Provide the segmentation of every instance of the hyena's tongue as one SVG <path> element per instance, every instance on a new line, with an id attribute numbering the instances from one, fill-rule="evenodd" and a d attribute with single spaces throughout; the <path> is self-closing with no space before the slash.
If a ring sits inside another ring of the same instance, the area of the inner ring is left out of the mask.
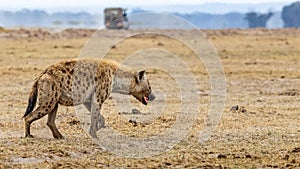
<path id="1" fill-rule="evenodd" d="M 144 96 L 144 100 L 145 100 L 147 104 L 149 101 L 148 97 Z"/>

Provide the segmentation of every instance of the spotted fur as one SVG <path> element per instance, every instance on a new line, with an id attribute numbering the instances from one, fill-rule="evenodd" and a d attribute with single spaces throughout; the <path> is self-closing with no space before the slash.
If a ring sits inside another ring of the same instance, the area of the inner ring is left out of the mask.
<path id="1" fill-rule="evenodd" d="M 91 112 L 91 123 L 89 132 L 92 137 L 97 137 L 96 132 L 98 128 L 104 127 L 105 123 L 104 119 L 100 112 L 102 105 L 112 92 L 131 95 L 141 102 L 146 105 L 150 101 L 154 100 L 155 97 L 152 93 L 149 82 L 145 75 L 145 71 L 136 71 L 130 68 L 123 66 L 116 62 L 111 60 L 100 60 L 92 58 L 66 61 L 55 64 L 48 67 L 35 79 L 28 101 L 28 106 L 23 117 L 25 121 L 25 137 L 33 137 L 30 133 L 30 124 L 48 114 L 48 118 L 47 125 L 50 129 L 54 137 L 58 139 L 64 138 L 55 125 L 55 121 L 58 105 L 70 106 L 74 106 L 82 104 Z M 36 109 L 34 110 L 36 103 L 38 103 Z"/>

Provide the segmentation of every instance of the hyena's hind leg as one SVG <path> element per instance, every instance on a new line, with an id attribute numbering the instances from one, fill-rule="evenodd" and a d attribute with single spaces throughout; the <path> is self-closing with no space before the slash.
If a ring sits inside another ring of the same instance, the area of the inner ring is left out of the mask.
<path id="1" fill-rule="evenodd" d="M 62 139 L 64 138 L 60 132 L 58 130 L 55 123 L 56 114 L 58 109 L 58 103 L 57 103 L 52 111 L 48 114 L 48 118 L 47 125 L 50 129 L 52 133 L 54 138 L 58 139 Z"/>
<path id="2" fill-rule="evenodd" d="M 46 111 L 45 110 L 44 108 L 39 106 L 40 107 L 36 107 L 38 108 L 32 112 L 27 116 L 25 118 L 25 137 L 34 137 L 31 135 L 30 128 L 30 127 L 32 123 L 33 122 L 41 118 L 50 112 Z"/>
<path id="3" fill-rule="evenodd" d="M 49 113 L 56 107 L 58 100 L 59 96 L 58 87 L 55 82 L 49 75 L 45 74 L 39 80 L 37 85 L 38 91 L 38 107 L 33 111 L 24 117 L 25 123 L 25 137 L 33 137 L 30 132 L 30 127 L 32 123 L 33 122 L 43 117 Z"/>

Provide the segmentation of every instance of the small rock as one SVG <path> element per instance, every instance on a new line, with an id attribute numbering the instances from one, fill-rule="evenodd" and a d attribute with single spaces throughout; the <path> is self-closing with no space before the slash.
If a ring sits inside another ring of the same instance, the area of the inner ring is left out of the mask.
<path id="1" fill-rule="evenodd" d="M 69 45 L 66 45 L 62 46 L 62 48 L 73 48 L 73 46 Z"/>
<path id="2" fill-rule="evenodd" d="M 231 111 L 236 111 L 240 108 L 238 107 L 240 106 L 236 105 L 232 107 L 231 106 Z"/>
<path id="3" fill-rule="evenodd" d="M 134 120 L 128 120 L 130 121 L 128 122 L 133 124 L 133 126 L 137 126 L 137 122 Z"/>
<path id="4" fill-rule="evenodd" d="M 283 160 L 288 160 L 290 156 L 287 154 L 283 157 Z"/>
<path id="5" fill-rule="evenodd" d="M 141 114 L 141 112 L 137 109 L 132 109 L 132 114 Z"/>
<path id="6" fill-rule="evenodd" d="M 297 147 L 293 149 L 292 152 L 293 153 L 299 153 L 300 151 L 300 147 Z"/>
<path id="7" fill-rule="evenodd" d="M 218 154 L 217 158 L 221 159 L 222 158 L 227 158 L 226 155 L 222 154 Z"/>
<path id="8" fill-rule="evenodd" d="M 169 162 L 164 163 L 168 166 L 170 166 L 172 164 Z"/>
<path id="9" fill-rule="evenodd" d="M 237 159 L 241 157 L 237 155 L 235 155 L 235 156 L 233 157 Z"/>
<path id="10" fill-rule="evenodd" d="M 291 167 L 293 165 L 289 164 L 286 164 L 286 167 Z"/>
<path id="11" fill-rule="evenodd" d="M 239 112 L 244 113 L 248 112 L 247 111 L 245 107 L 241 106 L 240 105 L 240 109 Z"/>
<path id="12" fill-rule="evenodd" d="M 240 113 L 246 113 L 247 111 L 245 107 L 243 106 L 236 105 L 232 107 L 231 106 L 231 110 L 230 108 L 231 112 Z"/>
<path id="13" fill-rule="evenodd" d="M 75 119 L 72 119 L 67 123 L 72 126 L 72 125 L 76 125 L 80 124 L 80 121 Z"/>
<path id="14" fill-rule="evenodd" d="M 164 46 L 164 44 L 160 42 L 158 42 L 157 45 L 160 46 Z"/>

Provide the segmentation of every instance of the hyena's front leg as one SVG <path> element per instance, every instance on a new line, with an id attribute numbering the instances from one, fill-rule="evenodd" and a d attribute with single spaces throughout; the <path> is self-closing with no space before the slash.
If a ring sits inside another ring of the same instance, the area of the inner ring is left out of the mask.
<path id="1" fill-rule="evenodd" d="M 101 108 L 102 104 L 93 104 L 92 102 L 91 107 L 91 122 L 90 126 L 89 133 L 93 138 L 97 138 L 97 134 L 96 133 L 98 129 L 103 127 L 105 126 L 105 122 L 104 118 L 100 113 Z"/>
<path id="2" fill-rule="evenodd" d="M 95 120 L 94 118 L 96 125 L 96 130 L 98 131 L 100 129 L 105 127 L 105 122 L 104 118 L 100 113 L 99 111 L 98 116 L 95 116 Z M 90 102 L 85 102 L 84 105 L 89 112 L 92 113 L 92 103 Z"/>

